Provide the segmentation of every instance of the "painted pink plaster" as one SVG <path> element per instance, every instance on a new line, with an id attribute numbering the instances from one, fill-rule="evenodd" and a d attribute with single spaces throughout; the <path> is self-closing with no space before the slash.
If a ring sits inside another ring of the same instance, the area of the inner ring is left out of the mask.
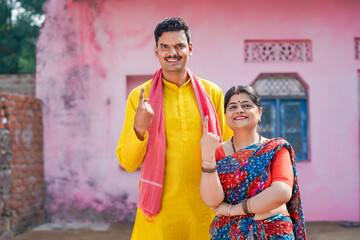
<path id="1" fill-rule="evenodd" d="M 124 119 L 126 99 L 126 80 L 128 75 L 152 75 L 159 66 L 153 52 L 154 44 L 153 31 L 157 23 L 165 17 L 174 16 L 183 16 L 190 26 L 194 48 L 189 67 L 199 76 L 213 81 L 225 91 L 235 84 L 250 84 L 260 73 L 279 72 L 297 72 L 309 86 L 309 124 L 310 152 L 309 161 L 297 164 L 306 219 L 312 221 L 360 220 L 359 135 L 358 71 L 360 62 L 354 58 L 354 38 L 360 36 L 360 2 L 347 0 L 259 1 L 237 0 L 224 2 L 216 0 L 171 2 L 162 0 L 148 1 L 144 0 L 122 1 L 108 0 L 75 2 L 71 0 L 49 0 L 46 5 L 47 20 L 38 41 L 37 70 L 37 96 L 44 102 L 45 174 L 47 185 L 47 210 L 54 221 L 115 221 L 125 221 L 132 220 L 138 193 L 139 172 L 127 173 L 118 167 L 115 150 Z M 313 62 L 299 63 L 244 63 L 244 41 L 250 39 L 266 40 L 299 39 L 311 39 Z"/>

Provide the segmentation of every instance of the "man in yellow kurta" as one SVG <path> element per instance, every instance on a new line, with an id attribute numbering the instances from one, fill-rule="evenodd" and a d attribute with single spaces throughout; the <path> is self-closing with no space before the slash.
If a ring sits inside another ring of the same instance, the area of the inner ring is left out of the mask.
<path id="1" fill-rule="evenodd" d="M 200 140 L 202 135 L 202 121 L 197 102 L 186 68 L 187 62 L 192 53 L 192 45 L 190 41 L 190 35 L 188 25 L 180 18 L 169 18 L 159 23 L 154 31 L 156 43 L 154 50 L 162 68 L 162 74 L 165 134 L 166 140 L 165 162 L 161 200 L 161 208 L 158 214 L 152 218 L 144 215 L 142 209 L 138 208 L 132 236 L 132 240 L 196 240 L 209 239 L 209 227 L 214 215 L 211 209 L 204 204 L 200 196 L 201 158 Z M 149 80 L 132 91 L 128 97 L 124 125 L 116 151 L 120 164 L 128 171 L 134 171 L 141 165 L 147 151 L 148 137 L 148 128 L 151 123 L 154 113 L 152 108 L 147 98 L 153 80 Z M 220 129 L 223 133 L 223 140 L 229 139 L 230 135 L 225 123 L 222 90 L 214 84 L 203 79 L 199 79 L 210 98 L 218 115 Z"/>

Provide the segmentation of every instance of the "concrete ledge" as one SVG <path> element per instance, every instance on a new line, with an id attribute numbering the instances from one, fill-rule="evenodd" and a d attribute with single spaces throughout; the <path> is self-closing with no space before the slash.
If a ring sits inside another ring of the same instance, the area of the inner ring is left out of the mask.
<path id="1" fill-rule="evenodd" d="M 103 231 L 107 231 L 109 228 L 110 224 L 106 223 L 46 223 L 48 224 L 43 224 L 33 229 L 33 231 L 40 231 L 59 230 L 84 230 Z"/>

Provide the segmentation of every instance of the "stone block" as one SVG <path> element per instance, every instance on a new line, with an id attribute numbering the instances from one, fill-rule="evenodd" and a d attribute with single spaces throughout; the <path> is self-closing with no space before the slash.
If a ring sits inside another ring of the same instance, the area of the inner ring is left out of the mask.
<path id="1" fill-rule="evenodd" d="M 9 168 L 8 170 L 0 171 L 0 189 L 3 190 L 7 190 L 11 188 L 12 180 L 11 171 Z"/>
<path id="2" fill-rule="evenodd" d="M 7 195 L 0 196 L 0 216 L 2 217 L 6 216 L 10 216 L 11 206 L 11 200 L 10 195 L 6 194 Z"/>
<path id="3" fill-rule="evenodd" d="M 0 217 L 2 218 L 4 210 L 5 203 L 4 202 L 2 198 L 2 196 L 0 196 Z"/>
<path id="4" fill-rule="evenodd" d="M 10 139 L 8 130 L 0 129 L 0 155 L 7 155 L 8 152 L 9 154 L 10 144 Z"/>
<path id="5" fill-rule="evenodd" d="M 13 238 L 13 234 L 11 232 L 2 230 L 1 228 L 0 230 L 0 240 L 12 240 Z"/>

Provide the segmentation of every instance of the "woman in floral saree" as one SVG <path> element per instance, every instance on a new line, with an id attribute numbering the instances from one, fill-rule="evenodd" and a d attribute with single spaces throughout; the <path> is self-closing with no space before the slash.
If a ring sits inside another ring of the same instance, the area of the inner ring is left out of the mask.
<path id="1" fill-rule="evenodd" d="M 294 150 L 288 142 L 281 138 L 267 139 L 257 134 L 257 126 L 261 119 L 262 110 L 260 98 L 256 90 L 249 86 L 242 85 L 232 88 L 225 94 L 225 110 L 227 123 L 234 133 L 234 137 L 219 146 L 219 140 L 217 136 L 208 132 L 207 119 L 206 117 L 203 124 L 203 136 L 201 140 L 202 156 L 202 174 L 200 188 L 202 200 L 212 209 L 216 215 L 211 225 L 210 230 L 211 239 L 306 239 L 305 224 L 294 160 L 295 156 Z"/>

